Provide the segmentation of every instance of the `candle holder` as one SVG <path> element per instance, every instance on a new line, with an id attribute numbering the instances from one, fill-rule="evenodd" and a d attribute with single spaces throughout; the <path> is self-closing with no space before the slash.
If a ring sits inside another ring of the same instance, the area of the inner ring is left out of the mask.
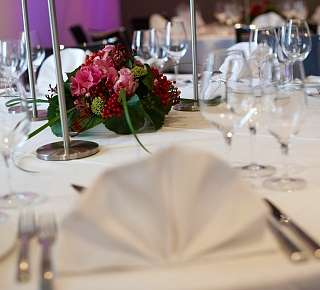
<path id="1" fill-rule="evenodd" d="M 194 0 L 190 0 L 190 11 L 191 35 L 192 53 L 192 57 L 193 79 L 193 89 L 194 99 L 192 100 L 180 101 L 180 103 L 174 106 L 174 109 L 180 111 L 199 111 L 199 107 L 198 86 L 198 77 L 197 56 L 197 41 L 196 20 L 196 9 Z"/>
<path id="2" fill-rule="evenodd" d="M 22 11 L 24 31 L 26 45 L 27 59 L 28 71 L 30 90 L 32 101 L 32 121 L 39 121 L 46 120 L 47 118 L 47 111 L 45 110 L 39 110 L 37 107 L 36 93 L 35 78 L 33 67 L 32 54 L 32 50 L 30 33 L 29 18 L 27 0 L 22 0 L 21 5 L 22 3 Z M 21 108 L 15 107 L 10 109 L 14 109 L 18 110 Z"/>
<path id="3" fill-rule="evenodd" d="M 96 154 L 99 150 L 99 146 L 97 143 L 83 140 L 70 140 L 70 135 L 67 120 L 67 112 L 66 107 L 64 86 L 61 61 L 58 32 L 57 23 L 55 0 L 48 0 L 48 5 L 52 42 L 52 43 L 56 67 L 57 83 L 60 117 L 63 141 L 48 144 L 41 147 L 36 150 L 37 156 L 40 159 L 48 161 L 73 160 L 74 159 L 84 158 Z"/>

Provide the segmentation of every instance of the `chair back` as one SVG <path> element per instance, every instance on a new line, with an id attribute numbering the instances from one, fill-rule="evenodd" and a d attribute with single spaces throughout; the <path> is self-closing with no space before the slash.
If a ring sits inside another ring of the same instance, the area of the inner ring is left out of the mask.
<path id="1" fill-rule="evenodd" d="M 122 44 L 126 46 L 127 47 L 129 47 L 129 39 L 127 31 L 124 27 L 120 27 L 118 30 L 103 32 L 92 33 L 91 36 L 93 42 L 101 42 L 104 44 Z"/>
<path id="2" fill-rule="evenodd" d="M 320 35 L 312 35 L 312 49 L 309 55 L 305 61 L 304 60 L 304 64 L 306 76 L 311 75 L 315 75 L 320 76 Z"/>
<path id="3" fill-rule="evenodd" d="M 235 27 L 236 37 L 236 41 L 237 43 L 242 42 L 248 42 L 250 37 L 250 31 L 252 30 L 252 26 L 248 25 L 241 24 L 237 24 L 233 27 Z"/>
<path id="4" fill-rule="evenodd" d="M 70 29 L 71 33 L 77 44 L 81 45 L 88 42 L 88 39 L 84 30 L 82 26 L 80 25 L 73 25 L 75 26 L 71 26 Z"/>

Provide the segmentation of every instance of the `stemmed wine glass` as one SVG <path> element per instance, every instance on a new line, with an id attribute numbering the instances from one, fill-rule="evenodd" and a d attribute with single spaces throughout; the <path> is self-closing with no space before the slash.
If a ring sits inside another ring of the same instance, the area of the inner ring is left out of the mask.
<path id="1" fill-rule="evenodd" d="M 175 80 L 178 86 L 184 85 L 181 83 L 179 83 L 178 76 L 180 60 L 186 54 L 188 45 L 187 40 L 187 35 L 184 23 L 182 21 L 174 20 L 167 23 L 166 28 L 166 46 L 168 57 L 173 61 L 174 65 Z"/>
<path id="2" fill-rule="evenodd" d="M 231 148 L 234 130 L 244 125 L 251 118 L 255 111 L 254 104 L 254 100 L 252 92 L 252 82 L 250 68 L 242 51 L 234 50 L 225 50 L 221 51 L 216 51 L 210 54 L 204 68 L 201 79 L 201 87 L 199 99 L 200 111 L 203 116 L 207 120 L 222 133 L 226 144 Z"/>
<path id="3" fill-rule="evenodd" d="M 270 75 L 266 66 L 269 60 L 274 57 L 277 51 L 279 44 L 276 31 L 273 27 L 261 27 L 261 28 L 250 29 L 249 51 L 250 53 L 249 60 L 254 76 L 253 82 L 255 99 L 255 114 L 253 114 L 248 123 L 250 135 L 251 151 L 251 162 L 248 164 L 241 167 L 240 166 L 241 172 L 244 176 L 255 178 L 269 176 L 275 173 L 275 169 L 273 166 L 257 163 L 255 153 L 257 130 L 262 120 L 263 104 L 262 94 L 261 91 L 265 83 L 269 81 Z"/>
<path id="4" fill-rule="evenodd" d="M 289 144 L 290 138 L 298 133 L 305 117 L 306 111 L 306 95 L 303 82 L 302 82 L 304 74 L 303 68 L 300 66 L 295 68 L 293 81 L 289 84 L 284 85 L 279 82 L 279 77 L 275 75 L 274 81 L 264 86 L 263 93 L 265 96 L 265 109 L 264 111 L 267 127 L 271 135 L 274 136 L 281 146 L 281 150 L 284 160 L 284 173 L 279 177 L 275 177 L 264 180 L 264 186 L 269 189 L 291 192 L 292 191 L 301 189 L 305 187 L 306 183 L 304 179 L 289 176 L 287 159 L 289 154 Z M 279 63 L 275 61 L 270 64 L 272 72 L 279 71 Z"/>
<path id="5" fill-rule="evenodd" d="M 155 29 L 151 29 L 147 30 L 140 30 L 134 31 L 133 36 L 132 45 L 132 49 L 134 52 L 136 60 L 140 61 L 140 62 L 149 64 L 150 65 L 154 63 L 156 61 L 157 57 L 157 44 L 156 33 Z"/>
<path id="6" fill-rule="evenodd" d="M 3 74 L 9 79 L 11 84 L 16 86 L 18 81 L 22 74 L 26 71 L 27 67 L 26 56 L 26 50 L 25 43 L 22 38 L 18 40 L 0 40 L 0 66 L 3 71 Z M 11 89 L 6 93 L 10 96 L 15 96 L 17 95 L 16 91 Z"/>
<path id="7" fill-rule="evenodd" d="M 305 20 L 295 19 L 290 19 L 282 26 L 281 33 L 280 43 L 281 43 L 282 50 L 289 62 L 293 64 L 297 61 L 300 61 L 299 65 L 302 66 L 302 61 L 304 61 L 307 57 L 311 51 L 312 45 L 311 36 L 308 24 Z M 292 77 L 289 78 L 292 80 Z"/>
<path id="8" fill-rule="evenodd" d="M 156 29 L 156 43 L 157 41 L 156 49 L 157 53 L 156 54 L 157 57 L 156 64 L 160 71 L 163 71 L 164 67 L 168 60 L 168 53 L 166 47 L 166 30 L 164 29 Z"/>
<path id="9" fill-rule="evenodd" d="M 14 183 L 11 174 L 13 159 L 13 154 L 16 148 L 21 145 L 27 138 L 31 122 L 31 117 L 25 91 L 20 82 L 17 82 L 17 90 L 19 94 L 19 101 L 14 96 L 15 101 L 20 103 L 20 110 L 16 110 L 8 111 L 5 102 L 0 102 L 0 120 L 1 124 L 0 137 L 0 152 L 3 158 L 6 168 L 8 187 L 6 192 L 3 186 L 0 193 L 0 207 L 5 208 L 15 208 L 31 204 L 33 202 L 38 198 L 37 194 L 29 192 L 16 192 L 13 188 Z"/>

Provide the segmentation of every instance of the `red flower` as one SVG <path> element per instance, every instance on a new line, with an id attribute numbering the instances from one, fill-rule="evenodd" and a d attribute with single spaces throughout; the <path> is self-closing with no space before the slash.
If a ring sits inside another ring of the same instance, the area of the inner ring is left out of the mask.
<path id="1" fill-rule="evenodd" d="M 163 106 L 166 107 L 166 108 L 179 102 L 179 97 L 181 92 L 176 88 L 172 82 L 167 79 L 168 78 L 161 73 L 160 73 L 158 69 L 154 67 L 151 67 L 151 71 L 153 75 L 154 79 L 153 94 L 159 97 Z"/>

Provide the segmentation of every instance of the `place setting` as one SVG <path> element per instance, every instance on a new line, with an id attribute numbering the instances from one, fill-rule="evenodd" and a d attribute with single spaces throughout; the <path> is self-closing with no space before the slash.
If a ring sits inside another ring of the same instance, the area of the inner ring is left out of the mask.
<path id="1" fill-rule="evenodd" d="M 318 50 L 320 25 L 316 13 L 307 1 L 295 0 L 282 3 L 234 0 L 227 3 L 218 0 L 212 4 L 190 0 L 187 5 L 173 1 L 166 12 L 159 10 L 153 2 L 149 5 L 121 0 L 114 5 L 106 1 L 85 4 L 48 0 L 48 8 L 25 0 L 15 3 L 0 4 L 0 14 L 5 24 L 0 26 L 0 152 L 2 156 L 0 182 L 0 281 L 1 289 L 79 290 L 91 289 L 227 289 L 317 289 L 320 266 L 320 227 L 317 222 L 319 154 L 320 71 Z M 16 24 L 2 12 L 2 5 L 20 15 L 22 23 Z M 108 24 L 104 20 L 112 11 L 115 16 Z M 71 13 L 72 5 L 77 5 L 78 10 Z M 137 8 L 141 15 L 134 15 Z M 75 24 L 77 13 L 80 21 Z"/>

